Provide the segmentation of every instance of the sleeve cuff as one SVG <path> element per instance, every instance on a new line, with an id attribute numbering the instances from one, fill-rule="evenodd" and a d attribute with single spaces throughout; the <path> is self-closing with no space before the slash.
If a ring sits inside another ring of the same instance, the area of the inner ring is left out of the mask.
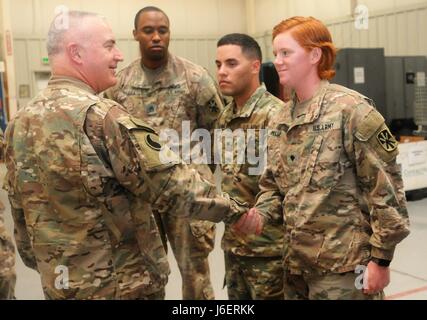
<path id="1" fill-rule="evenodd" d="M 371 250 L 371 257 L 392 261 L 395 249 L 396 248 L 389 249 L 387 250 L 375 247 L 372 247 Z"/>
<path id="2" fill-rule="evenodd" d="M 231 197 L 228 193 L 224 192 L 222 192 L 222 197 L 228 199 L 229 203 L 229 213 L 227 217 L 226 217 L 224 221 L 228 223 L 233 222 L 233 221 L 238 219 L 238 218 L 249 210 L 249 204 L 245 202 L 242 202 L 235 198 Z"/>
<path id="3" fill-rule="evenodd" d="M 270 215 L 269 215 L 258 208 L 256 208 L 257 212 L 264 218 L 264 221 L 269 221 L 270 219 Z"/>

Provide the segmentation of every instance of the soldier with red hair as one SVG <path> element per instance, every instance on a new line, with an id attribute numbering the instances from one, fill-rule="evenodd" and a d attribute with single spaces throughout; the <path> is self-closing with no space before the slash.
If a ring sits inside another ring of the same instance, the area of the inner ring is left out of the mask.
<path id="1" fill-rule="evenodd" d="M 279 75 L 281 84 L 292 89 L 293 95 L 282 112 L 278 113 L 269 126 L 271 130 L 268 141 L 268 166 L 260 181 L 260 190 L 255 207 L 241 217 L 235 226 L 238 230 L 248 233 L 259 233 L 272 216 L 275 208 L 282 206 L 285 223 L 285 245 L 284 255 L 285 279 L 284 290 L 286 299 L 383 299 L 383 290 L 390 281 L 389 265 L 393 257 L 396 245 L 409 234 L 409 222 L 400 168 L 396 163 L 397 143 L 370 99 L 353 90 L 328 82 L 335 74 L 333 67 L 337 51 L 329 31 L 323 23 L 312 17 L 293 17 L 278 24 L 273 30 L 274 63 Z"/>

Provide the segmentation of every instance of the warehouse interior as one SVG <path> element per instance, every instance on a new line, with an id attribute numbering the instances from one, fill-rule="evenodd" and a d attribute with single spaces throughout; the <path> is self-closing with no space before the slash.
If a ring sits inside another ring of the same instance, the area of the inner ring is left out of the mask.
<path id="1" fill-rule="evenodd" d="M 427 37 L 427 0 L 204 0 L 154 0 L 150 1 L 132 0 L 12 0 L 0 0 L 0 124 L 4 130 L 7 122 L 41 90 L 46 86 L 50 76 L 49 60 L 45 46 L 48 27 L 55 14 L 64 9 L 90 11 L 104 15 L 111 25 L 124 58 L 118 67 L 119 70 L 140 56 L 139 47 L 132 35 L 134 14 L 145 5 L 156 5 L 168 14 L 171 27 L 170 51 L 204 67 L 215 77 L 216 71 L 215 58 L 217 41 L 222 35 L 235 32 L 249 34 L 257 40 L 262 50 L 265 70 L 271 68 L 274 59 L 271 32 L 274 25 L 286 18 L 297 15 L 317 17 L 327 25 L 339 50 L 336 65 L 337 74 L 332 81 L 358 91 L 371 98 L 400 143 L 398 160 L 401 164 L 411 226 L 411 234 L 399 245 L 391 267 L 391 283 L 385 290 L 387 298 L 393 300 L 427 300 L 427 162 Z M 16 260 L 17 279 L 16 299 L 40 300 L 44 298 L 38 273 L 25 267 L 18 254 Z M 227 292 L 224 286 L 224 259 L 220 244 L 224 226 L 221 222 L 217 230 L 215 248 L 209 257 L 212 283 L 214 287 L 216 299 L 227 299 Z M 175 262 L 169 249 L 169 260 L 172 270 L 167 287 L 166 299 L 181 299 L 181 279 Z M 13 224 L 6 190 L 0 190 L 0 201 L 5 204 L 5 221 L 9 234 L 13 234 Z M 3 182 L 5 165 L 0 163 L 0 178 Z M 279 87 L 273 85 L 271 90 L 280 97 Z M 267 70 L 263 79 L 266 83 L 270 81 Z"/>

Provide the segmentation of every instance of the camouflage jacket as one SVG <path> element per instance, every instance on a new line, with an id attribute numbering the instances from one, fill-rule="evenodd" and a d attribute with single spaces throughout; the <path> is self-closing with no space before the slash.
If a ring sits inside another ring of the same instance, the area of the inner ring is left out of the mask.
<path id="1" fill-rule="evenodd" d="M 119 103 L 133 116 L 146 122 L 161 134 L 168 129 L 175 130 L 180 140 L 169 139 L 168 143 L 175 152 L 179 153 L 186 164 L 196 163 L 192 160 L 197 157 L 196 141 L 191 141 L 191 134 L 196 129 L 204 129 L 211 131 L 220 113 L 223 109 L 223 102 L 216 83 L 206 69 L 187 60 L 169 53 L 167 65 L 156 70 L 152 70 L 142 67 L 141 59 L 137 59 L 119 72 L 117 76 L 118 84 L 104 92 L 104 96 Z M 212 229 L 212 224 L 205 222 L 194 222 L 190 224 L 192 232 L 199 236 Z M 207 165 L 199 164 L 190 165 L 206 178 L 214 181 L 211 171 Z"/>
<path id="2" fill-rule="evenodd" d="M 155 131 L 139 120 L 132 117 L 113 101 L 97 97 L 87 85 L 75 79 L 54 77 L 50 81 L 47 88 L 38 94 L 27 107 L 20 110 L 6 131 L 6 161 L 7 169 L 6 184 L 15 222 L 17 246 L 26 265 L 35 269 L 40 273 L 45 296 L 52 299 L 72 298 L 76 299 L 127 298 L 138 292 L 147 295 L 162 289 L 166 283 L 169 267 L 157 228 L 150 209 L 150 205 L 161 213 L 171 211 L 178 215 L 186 215 L 196 211 L 201 219 L 222 220 L 230 205 L 227 199 L 216 197 L 216 187 L 203 181 L 197 173 L 180 163 L 178 157 L 168 156 L 169 162 L 161 161 L 160 151 L 163 150 Z"/>
<path id="3" fill-rule="evenodd" d="M 16 278 L 15 267 L 15 249 L 11 239 L 8 235 L 5 228 L 3 217 L 4 207 L 0 201 L 0 300 L 5 299 L 14 299 L 15 276 Z"/>
<path id="4" fill-rule="evenodd" d="M 4 203 L 0 202 L 0 299 L 12 299 L 14 296 L 15 276 L 16 278 L 15 269 L 15 249 L 13 244 L 9 236 L 6 231 L 3 214 L 5 209 L 3 204 Z M 3 156 L 3 133 L 0 127 L 0 152 Z M 2 155 L 0 158 L 4 158 Z"/>
<path id="5" fill-rule="evenodd" d="M 223 108 L 223 102 L 216 83 L 207 70 L 185 59 L 169 54 L 167 66 L 159 70 L 151 70 L 143 69 L 141 65 L 141 59 L 137 59 L 118 73 L 118 84 L 105 92 L 106 97 L 116 101 L 125 107 L 130 114 L 145 121 L 157 130 L 166 129 L 173 129 L 182 134 L 182 121 L 190 121 L 190 132 L 197 128 L 213 129 L 215 122 Z"/>
<path id="6" fill-rule="evenodd" d="M 235 108 L 235 102 L 233 101 L 225 108 L 217 122 L 217 128 L 222 129 L 230 129 L 234 132 L 239 129 L 243 129 L 247 139 L 249 138 L 248 129 L 254 131 L 256 141 L 255 149 L 260 151 L 259 138 L 260 130 L 267 128 L 268 122 L 272 119 L 273 115 L 283 108 L 284 103 L 266 91 L 265 85 L 261 85 L 253 94 L 237 114 L 234 112 Z M 224 235 L 222 241 L 222 249 L 226 252 L 230 252 L 236 255 L 243 256 L 281 256 L 283 249 L 283 236 L 284 232 L 283 219 L 281 212 L 277 212 L 273 218 L 264 228 L 263 233 L 259 236 L 252 235 L 246 236 L 242 236 L 235 233 L 231 227 L 230 222 L 226 222 Z M 246 160 L 243 164 L 237 163 L 236 154 L 242 148 L 234 148 L 234 159 L 233 163 L 227 164 L 225 163 L 221 164 L 222 174 L 222 190 L 242 202 L 246 203 L 252 208 L 255 204 L 255 198 L 259 191 L 259 182 L 260 174 L 249 174 L 249 167 L 255 167 Z M 246 144 L 246 150 L 250 147 Z"/>
<path id="7" fill-rule="evenodd" d="M 392 260 L 396 244 L 409 234 L 409 222 L 400 169 L 396 162 L 398 144 L 385 124 L 382 116 L 359 93 L 323 80 L 315 96 L 299 110 L 294 101 L 290 101 L 271 123 L 268 144 L 268 167 L 261 179 L 256 207 L 267 217 L 282 203 L 286 223 L 284 263 L 291 273 L 312 272 L 342 272 L 353 271 L 358 264 L 366 264 L 371 257 Z"/>

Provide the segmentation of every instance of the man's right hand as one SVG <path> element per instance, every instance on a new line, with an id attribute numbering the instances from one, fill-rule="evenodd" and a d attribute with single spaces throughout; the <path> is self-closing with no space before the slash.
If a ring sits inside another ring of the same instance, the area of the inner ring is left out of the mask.
<path id="1" fill-rule="evenodd" d="M 260 235 L 262 232 L 264 224 L 264 217 L 257 212 L 256 208 L 251 208 L 248 212 L 242 215 L 237 222 L 233 225 L 233 229 L 238 233 L 246 235 L 253 234 Z"/>

